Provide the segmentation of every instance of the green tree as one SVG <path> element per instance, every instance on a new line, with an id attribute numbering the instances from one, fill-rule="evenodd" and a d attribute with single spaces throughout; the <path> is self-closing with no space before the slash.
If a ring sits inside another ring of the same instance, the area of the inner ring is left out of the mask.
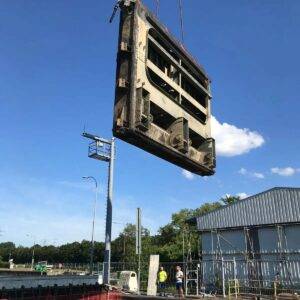
<path id="1" fill-rule="evenodd" d="M 232 204 L 240 200 L 240 197 L 238 196 L 226 195 L 226 196 L 221 198 L 220 200 L 223 204 L 227 205 Z"/>
<path id="2" fill-rule="evenodd" d="M 233 203 L 240 199 L 236 196 L 226 196 L 218 202 L 206 203 L 195 209 L 182 209 L 176 213 L 172 214 L 170 222 L 159 228 L 157 235 L 151 236 L 147 228 L 142 227 L 142 263 L 149 262 L 149 254 L 160 254 L 161 261 L 182 261 L 183 257 L 183 240 L 185 245 L 185 257 L 190 248 L 193 259 L 198 259 L 200 252 L 199 234 L 196 227 L 196 217 L 200 216 L 213 210 L 217 209 L 223 205 Z M 90 254 L 91 242 L 86 240 L 65 244 L 57 247 L 51 245 L 44 246 L 34 245 L 35 255 L 35 261 L 46 260 L 50 263 L 89 263 L 90 259 Z M 134 224 L 127 224 L 123 230 L 119 235 L 112 243 L 112 262 L 137 263 L 137 256 L 135 252 L 135 242 L 136 228 Z M 30 263 L 31 261 L 33 247 L 28 247 L 16 246 L 10 242 L 0 243 L 0 255 L 4 261 L 8 261 L 9 257 L 13 258 L 15 263 Z M 94 262 L 103 262 L 104 242 L 95 242 L 94 253 Z"/>
<path id="3" fill-rule="evenodd" d="M 188 250 L 190 250 L 193 259 L 198 259 L 200 250 L 199 237 L 196 225 L 195 218 L 218 208 L 222 206 L 220 202 L 215 202 L 211 203 L 205 203 L 198 208 L 194 209 L 183 209 L 178 212 L 173 214 L 171 218 L 171 222 L 164 226 L 159 229 L 159 233 L 156 237 L 158 242 L 157 247 L 162 261 L 182 261 L 184 255 L 186 258 Z"/>
<path id="4" fill-rule="evenodd" d="M 136 249 L 136 226 L 133 224 L 127 224 L 123 230 L 119 235 L 112 243 L 112 261 L 129 262 L 137 262 Z M 143 255 L 142 256 L 143 260 L 146 259 L 150 255 L 153 248 L 153 237 L 150 236 L 150 231 L 146 228 L 142 227 L 142 251 Z"/>
<path id="5" fill-rule="evenodd" d="M 16 248 L 14 243 L 10 242 L 3 242 L 5 243 L 0 243 L 0 256 L 2 257 L 3 261 L 8 261 L 10 257 Z"/>
<path id="6" fill-rule="evenodd" d="M 222 205 L 220 202 L 213 202 L 211 203 L 205 203 L 198 208 L 195 209 L 194 214 L 197 218 L 197 216 L 201 216 L 207 213 L 215 210 L 223 206 Z"/>

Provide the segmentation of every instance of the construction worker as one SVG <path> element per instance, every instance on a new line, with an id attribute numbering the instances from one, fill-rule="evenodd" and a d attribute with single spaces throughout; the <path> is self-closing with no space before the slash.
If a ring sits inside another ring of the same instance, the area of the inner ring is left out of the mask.
<path id="1" fill-rule="evenodd" d="M 183 299 L 183 278 L 184 276 L 180 266 L 176 266 L 176 288 L 178 292 L 178 295 L 180 299 Z"/>
<path id="2" fill-rule="evenodd" d="M 167 278 L 167 274 L 163 267 L 161 265 L 160 270 L 158 274 L 158 287 L 160 291 L 160 295 L 163 296 L 165 296 L 166 282 Z"/>

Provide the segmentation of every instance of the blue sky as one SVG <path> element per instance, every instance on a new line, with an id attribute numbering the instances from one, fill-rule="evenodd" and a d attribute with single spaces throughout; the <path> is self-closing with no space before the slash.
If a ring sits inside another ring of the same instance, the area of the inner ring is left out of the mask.
<path id="1" fill-rule="evenodd" d="M 11 240 L 19 244 L 30 245 L 34 238 L 40 243 L 61 243 L 90 237 L 93 193 L 92 184 L 81 179 L 85 175 L 93 175 L 98 179 L 100 187 L 95 239 L 103 241 L 106 179 L 107 165 L 87 158 L 87 141 L 80 136 L 85 123 L 87 130 L 108 138 L 111 134 L 118 18 L 111 24 L 107 23 L 115 1 L 60 1 L 3 0 L 0 12 L 0 177 L 0 241 Z M 300 172 L 299 154 L 300 70 L 300 5 L 300 1 L 260 0 L 212 1 L 184 0 L 184 15 L 185 45 L 205 68 L 212 79 L 212 93 L 213 129 L 218 151 L 216 176 L 202 178 L 183 171 L 179 168 L 123 142 L 118 139 L 114 196 L 114 237 L 118 234 L 124 223 L 135 221 L 135 208 L 141 206 L 143 213 L 143 223 L 154 233 L 160 226 L 169 222 L 171 214 L 182 208 L 194 208 L 205 202 L 217 200 L 225 194 L 237 194 L 250 195 L 275 186 L 299 186 Z M 177 1 L 161 0 L 159 16 L 175 36 L 179 36 Z M 150 9 L 154 9 L 154 0 L 144 0 Z"/>

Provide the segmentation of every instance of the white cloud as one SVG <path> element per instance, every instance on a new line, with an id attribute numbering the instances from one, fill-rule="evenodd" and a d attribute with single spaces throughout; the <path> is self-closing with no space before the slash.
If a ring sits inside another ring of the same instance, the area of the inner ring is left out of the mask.
<path id="1" fill-rule="evenodd" d="M 246 175 L 247 174 L 247 170 L 244 168 L 242 168 L 237 172 L 243 175 Z"/>
<path id="2" fill-rule="evenodd" d="M 256 172 L 255 172 L 251 175 L 253 175 L 253 177 L 261 179 L 265 178 L 264 174 Z"/>
<path id="3" fill-rule="evenodd" d="M 185 170 L 182 170 L 182 174 L 185 178 L 189 180 L 193 180 L 195 176 L 194 174 L 189 171 Z"/>
<path id="4" fill-rule="evenodd" d="M 241 198 L 239 199 L 244 199 L 248 197 L 249 197 L 249 195 L 243 192 L 239 193 L 236 195 Z"/>
<path id="5" fill-rule="evenodd" d="M 260 179 L 264 179 L 265 177 L 265 175 L 263 173 L 257 172 L 248 171 L 247 169 L 243 168 L 242 168 L 237 172 L 242 175 L 251 177 Z"/>
<path id="6" fill-rule="evenodd" d="M 230 157 L 239 155 L 247 153 L 251 150 L 261 146 L 265 143 L 263 136 L 256 132 L 250 130 L 246 128 L 237 128 L 236 126 L 226 123 L 221 123 L 214 117 L 212 117 L 212 135 L 216 141 L 216 150 L 218 155 Z"/>
<path id="7" fill-rule="evenodd" d="M 300 169 L 297 169 L 290 167 L 281 168 L 277 167 L 273 167 L 275 168 L 271 168 L 271 172 L 274 174 L 281 175 L 279 176 L 284 176 L 286 177 L 295 175 L 298 172 L 300 172 Z"/>

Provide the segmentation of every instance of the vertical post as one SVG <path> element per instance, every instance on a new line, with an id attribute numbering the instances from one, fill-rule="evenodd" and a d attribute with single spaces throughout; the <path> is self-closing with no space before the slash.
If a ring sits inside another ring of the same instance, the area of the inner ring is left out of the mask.
<path id="1" fill-rule="evenodd" d="M 235 296 L 236 300 L 237 298 L 237 282 L 235 278 L 234 282 Z"/>
<path id="2" fill-rule="evenodd" d="M 34 268 L 34 264 L 35 258 L 34 260 L 35 252 L 35 248 L 34 250 L 35 245 L 35 241 L 34 243 L 32 253 L 31 269 L 32 271 Z"/>
<path id="3" fill-rule="evenodd" d="M 234 256 L 233 260 L 234 278 L 235 294 L 235 298 L 237 298 L 237 275 L 236 264 L 236 260 Z"/>
<path id="4" fill-rule="evenodd" d="M 104 265 L 104 272 L 103 283 L 105 284 L 109 284 L 110 282 L 110 273 L 111 251 L 111 243 L 112 221 L 112 205 L 113 183 L 114 168 L 115 150 L 115 142 L 114 138 L 112 138 L 111 143 L 110 155 L 109 166 L 108 184 L 107 205 L 106 218 L 105 241 Z"/>
<path id="5" fill-rule="evenodd" d="M 98 188 L 98 184 L 96 179 L 92 176 L 87 176 L 89 177 L 82 177 L 85 179 L 91 179 L 94 181 L 95 185 L 95 196 L 93 206 L 93 212 L 92 229 L 91 241 L 90 256 L 90 274 L 92 274 L 94 269 L 94 237 L 95 223 L 96 209 L 98 193 L 97 192 Z"/>
<path id="6" fill-rule="evenodd" d="M 223 256 L 221 260 L 222 272 L 222 285 L 223 293 L 223 297 L 226 298 L 225 282 L 225 268 L 224 263 L 224 259 Z"/>
<path id="7" fill-rule="evenodd" d="M 34 237 L 33 247 L 32 254 L 31 269 L 32 270 L 34 270 L 35 254 L 35 248 L 36 238 Z"/>
<path id="8" fill-rule="evenodd" d="M 277 299 L 277 282 L 275 279 L 274 284 L 274 299 Z"/>
<path id="9" fill-rule="evenodd" d="M 196 295 L 199 296 L 199 276 L 200 264 L 197 264 L 197 280 L 196 291 Z"/>
<path id="10" fill-rule="evenodd" d="M 140 260 L 141 256 L 141 209 L 139 208 L 137 208 L 137 213 L 136 230 L 136 253 L 138 256 L 138 294 L 140 294 L 140 284 L 141 262 Z"/>
<path id="11" fill-rule="evenodd" d="M 184 265 L 185 257 L 185 243 L 184 234 L 184 230 L 183 228 L 182 235 L 182 261 Z"/>
<path id="12" fill-rule="evenodd" d="M 214 279 L 214 283 L 216 283 L 215 268 L 215 263 L 214 248 L 214 241 L 213 232 L 211 229 L 211 249 L 212 265 L 212 270 Z"/>
<path id="13" fill-rule="evenodd" d="M 184 293 L 186 297 L 187 294 L 187 276 L 186 271 L 187 267 L 186 269 L 185 254 L 185 246 L 184 229 L 186 228 L 183 228 L 182 233 L 182 258 L 183 266 L 182 270 L 184 275 Z"/>

